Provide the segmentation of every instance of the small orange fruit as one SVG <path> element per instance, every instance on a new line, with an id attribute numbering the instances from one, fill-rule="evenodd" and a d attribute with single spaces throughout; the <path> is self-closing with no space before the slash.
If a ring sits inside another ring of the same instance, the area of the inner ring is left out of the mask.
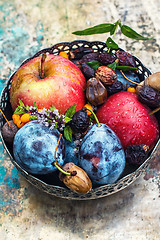
<path id="1" fill-rule="evenodd" d="M 16 124 L 18 128 L 20 128 L 26 124 L 24 123 L 22 123 L 20 119 L 18 122 L 17 120 L 17 124 Z"/>
<path id="2" fill-rule="evenodd" d="M 21 118 L 20 115 L 16 114 L 13 114 L 12 117 L 13 121 L 17 126 L 17 123 L 20 119 Z"/>
<path id="3" fill-rule="evenodd" d="M 30 114 L 28 113 L 26 113 L 22 115 L 20 120 L 21 120 L 22 123 L 26 123 L 30 121 Z"/>
<path id="4" fill-rule="evenodd" d="M 91 105 L 90 104 L 86 104 L 83 106 L 93 111 L 93 109 Z M 88 110 L 87 109 L 87 114 L 89 115 L 93 114 Z"/>
<path id="5" fill-rule="evenodd" d="M 131 87 L 128 87 L 127 92 L 130 92 L 135 93 L 136 91 L 136 90 L 133 86 L 129 86 Z"/>
<path id="6" fill-rule="evenodd" d="M 62 51 L 59 53 L 59 56 L 65 57 L 66 59 L 70 59 L 69 58 L 66 52 Z"/>

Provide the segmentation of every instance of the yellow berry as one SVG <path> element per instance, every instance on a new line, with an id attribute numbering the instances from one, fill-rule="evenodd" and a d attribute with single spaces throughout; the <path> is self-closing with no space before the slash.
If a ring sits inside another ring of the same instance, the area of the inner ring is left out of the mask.
<path id="1" fill-rule="evenodd" d="M 69 58 L 66 52 L 62 51 L 59 53 L 59 56 L 65 57 L 66 59 L 70 59 Z"/>
<path id="2" fill-rule="evenodd" d="M 130 86 L 127 90 L 127 92 L 130 92 L 135 93 L 136 91 L 136 89 L 134 87 Z"/>
<path id="3" fill-rule="evenodd" d="M 20 120 L 21 120 L 22 123 L 26 123 L 30 121 L 30 114 L 28 113 L 26 113 L 22 115 Z"/>

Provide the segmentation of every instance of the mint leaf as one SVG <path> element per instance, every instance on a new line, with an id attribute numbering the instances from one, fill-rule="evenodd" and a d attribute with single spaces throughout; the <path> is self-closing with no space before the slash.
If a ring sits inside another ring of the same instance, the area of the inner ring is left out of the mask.
<path id="1" fill-rule="evenodd" d="M 66 116 L 65 117 L 65 123 L 67 123 L 71 121 L 73 119 Z"/>
<path id="2" fill-rule="evenodd" d="M 106 66 L 114 70 L 114 72 L 117 67 L 117 63 L 115 62 L 112 63 Z"/>
<path id="3" fill-rule="evenodd" d="M 65 125 L 64 132 L 64 137 L 71 142 L 72 142 L 72 130 L 70 126 L 68 124 L 66 127 Z"/>
<path id="4" fill-rule="evenodd" d="M 53 106 L 48 108 L 52 111 L 53 111 L 57 108 L 56 107 L 52 105 Z"/>
<path id="5" fill-rule="evenodd" d="M 115 50 L 119 49 L 119 46 L 113 41 L 111 37 L 108 37 L 106 42 L 106 46 L 110 49 Z"/>
<path id="6" fill-rule="evenodd" d="M 138 69 L 136 67 L 124 66 L 118 66 L 115 68 L 125 71 L 134 70 Z"/>
<path id="7" fill-rule="evenodd" d="M 121 28 L 121 32 L 126 36 L 129 38 L 131 38 L 137 40 L 147 40 L 152 38 L 143 37 L 143 36 L 139 34 L 131 28 L 130 27 L 126 25 L 123 25 L 119 28 Z"/>
<path id="8" fill-rule="evenodd" d="M 27 112 L 25 110 L 22 106 L 22 108 L 19 106 L 15 109 L 14 114 L 21 115 L 19 114 L 23 114 Z"/>
<path id="9" fill-rule="evenodd" d="M 25 107 L 24 103 L 19 99 L 19 106 L 21 107 Z"/>
<path id="10" fill-rule="evenodd" d="M 73 105 L 69 108 L 67 110 L 65 114 L 65 118 L 66 117 L 72 118 L 76 110 L 76 104 Z"/>
<path id="11" fill-rule="evenodd" d="M 31 115 L 30 120 L 34 120 L 38 119 L 38 115 Z"/>
<path id="12" fill-rule="evenodd" d="M 100 66 L 101 66 L 103 65 L 99 62 L 95 60 L 93 61 L 92 61 L 85 63 L 95 70 Z"/>
<path id="13" fill-rule="evenodd" d="M 100 24 L 86 29 L 79 31 L 72 32 L 72 34 L 83 36 L 81 35 L 87 35 L 100 34 L 110 32 L 112 32 L 114 27 L 114 24 L 108 23 L 104 23 L 106 24 Z"/>

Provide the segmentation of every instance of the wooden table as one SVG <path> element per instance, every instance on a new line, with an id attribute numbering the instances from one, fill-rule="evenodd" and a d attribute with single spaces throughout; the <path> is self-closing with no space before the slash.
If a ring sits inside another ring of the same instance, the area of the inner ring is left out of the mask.
<path id="1" fill-rule="evenodd" d="M 0 145 L 0 240 L 43 240 L 55 238 L 57 240 L 81 239 L 100 240 L 159 240 L 160 238 L 160 171 L 160 150 L 145 174 L 134 183 L 124 190 L 108 197 L 89 201 L 70 201 L 50 196 L 38 190 L 28 183 L 18 172 L 11 162 L 1 143 Z M 42 48 L 49 47 L 58 42 L 65 41 L 71 41 L 76 39 L 95 40 L 100 40 L 105 41 L 109 34 L 80 37 L 73 35 L 72 32 L 102 23 L 109 22 L 114 22 L 121 18 L 122 23 L 128 25 L 141 34 L 145 36 L 153 36 L 153 38 L 147 41 L 137 41 L 125 38 L 119 32 L 116 36 L 115 41 L 124 49 L 135 55 L 153 72 L 159 71 L 160 59 L 160 0 L 145 1 L 139 0 L 130 1 L 126 0 L 119 1 L 113 0 L 105 0 L 101 1 L 95 0 L 75 0 L 44 1 L 36 0 L 18 1 L 0 0 L 0 89 L 2 90 L 8 80 L 10 74 L 14 72 L 23 60 L 31 56 Z"/>

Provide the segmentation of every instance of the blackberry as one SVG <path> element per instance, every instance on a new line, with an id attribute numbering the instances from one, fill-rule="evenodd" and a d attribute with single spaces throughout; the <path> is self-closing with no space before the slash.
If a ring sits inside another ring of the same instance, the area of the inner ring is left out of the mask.
<path id="1" fill-rule="evenodd" d="M 130 145 L 126 148 L 125 152 L 126 162 L 129 164 L 136 165 L 134 166 L 139 166 L 147 159 L 149 150 L 149 146 L 142 144 L 138 145 Z"/>
<path id="2" fill-rule="evenodd" d="M 75 133 L 83 133 L 88 129 L 90 122 L 90 118 L 86 111 L 87 110 L 80 110 L 78 111 L 74 114 L 72 119 L 70 123 L 70 125 L 72 129 Z"/>

